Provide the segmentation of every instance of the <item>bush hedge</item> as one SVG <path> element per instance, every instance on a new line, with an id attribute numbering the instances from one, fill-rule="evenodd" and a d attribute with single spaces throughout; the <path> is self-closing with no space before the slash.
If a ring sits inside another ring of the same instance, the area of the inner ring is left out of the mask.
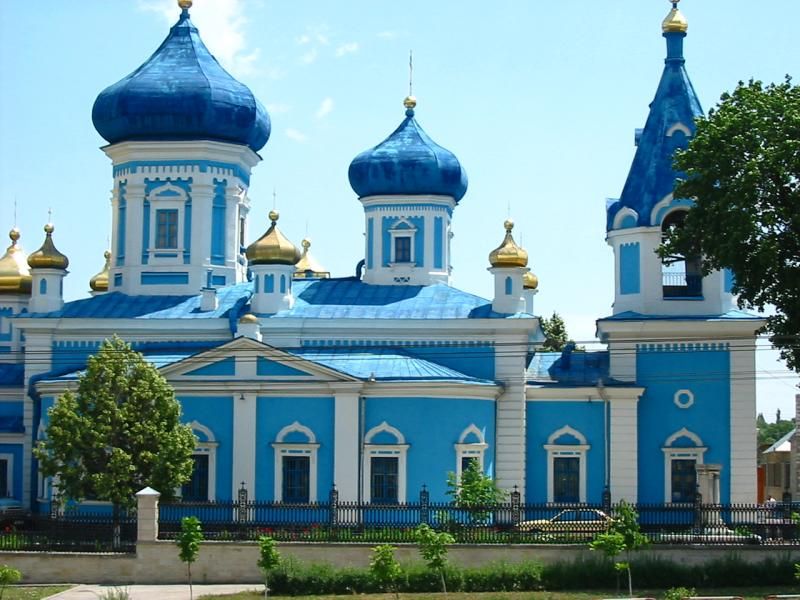
<path id="1" fill-rule="evenodd" d="M 473 568 L 464 568 L 451 565 L 446 568 L 447 590 L 456 592 L 612 589 L 619 587 L 618 576 L 611 561 L 601 558 L 594 558 L 544 565 L 537 562 L 513 563 L 499 563 Z M 793 562 L 788 555 L 780 558 L 770 558 L 758 563 L 745 562 L 739 555 L 733 553 L 723 558 L 698 566 L 682 565 L 668 560 L 649 557 L 634 558 L 631 566 L 636 587 L 640 589 L 665 589 L 676 586 L 699 588 L 753 586 L 789 586 L 795 583 Z M 368 569 L 347 568 L 338 569 L 326 564 L 304 564 L 291 557 L 284 557 L 282 564 L 271 573 L 270 585 L 271 593 L 289 595 L 377 593 L 383 591 Z M 441 590 L 439 575 L 421 564 L 405 565 L 397 589 L 402 592 L 436 592 Z"/>

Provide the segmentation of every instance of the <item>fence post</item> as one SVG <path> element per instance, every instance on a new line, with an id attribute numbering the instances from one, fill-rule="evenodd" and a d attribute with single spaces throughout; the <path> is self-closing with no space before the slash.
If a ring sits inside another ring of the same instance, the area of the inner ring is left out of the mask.
<path id="1" fill-rule="evenodd" d="M 423 484 L 419 495 L 420 511 L 420 524 L 429 524 L 430 520 L 430 494 L 425 484 Z"/>
<path id="2" fill-rule="evenodd" d="M 611 494 L 610 489 L 607 485 L 602 492 L 602 501 L 603 509 L 606 514 L 610 514 L 611 508 Z"/>
<path id="3" fill-rule="evenodd" d="M 248 496 L 248 492 L 246 488 L 246 482 L 242 480 L 240 489 L 238 490 L 237 499 L 238 504 L 237 509 L 237 522 L 241 524 L 247 521 Z"/>
<path id="4" fill-rule="evenodd" d="M 160 493 L 149 486 L 136 493 L 137 507 L 137 542 L 155 542 L 158 538 L 159 507 L 158 509 Z"/>
<path id="5" fill-rule="evenodd" d="M 330 526 L 334 527 L 338 525 L 338 515 L 339 493 L 334 484 L 329 494 L 329 522 Z"/>
<path id="6" fill-rule="evenodd" d="M 516 527 L 521 521 L 521 495 L 517 485 L 515 485 L 513 490 L 510 495 L 511 499 L 511 511 L 512 525 Z"/>
<path id="7" fill-rule="evenodd" d="M 703 498 L 701 493 L 698 488 L 695 494 L 694 505 L 694 528 L 696 532 L 700 532 L 704 529 L 703 508 L 702 504 Z"/>

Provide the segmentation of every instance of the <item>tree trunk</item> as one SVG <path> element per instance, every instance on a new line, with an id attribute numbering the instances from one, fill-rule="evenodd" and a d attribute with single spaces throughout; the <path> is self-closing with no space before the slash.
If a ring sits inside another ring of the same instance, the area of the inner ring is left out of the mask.
<path id="1" fill-rule="evenodd" d="M 193 600 L 192 578 L 191 573 L 191 562 L 187 562 L 188 584 L 189 584 L 190 594 L 190 600 Z"/>
<path id="2" fill-rule="evenodd" d="M 442 589 L 445 596 L 447 595 L 446 581 L 445 578 L 444 570 L 440 570 L 440 576 L 442 585 Z"/>
<path id="3" fill-rule="evenodd" d="M 632 576 L 631 572 L 630 563 L 628 563 L 627 570 L 628 579 L 629 591 L 629 597 L 633 599 L 632 580 Z"/>
<path id="4" fill-rule="evenodd" d="M 268 598 L 268 590 L 269 592 L 268 583 L 268 577 L 265 576 L 265 586 L 264 597 L 265 599 Z"/>

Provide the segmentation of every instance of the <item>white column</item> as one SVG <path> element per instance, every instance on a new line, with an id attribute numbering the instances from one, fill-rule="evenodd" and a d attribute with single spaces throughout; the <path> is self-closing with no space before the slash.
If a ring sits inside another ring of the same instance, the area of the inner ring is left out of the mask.
<path id="1" fill-rule="evenodd" d="M 359 395 L 357 391 L 349 390 L 336 390 L 335 394 L 334 425 L 334 463 L 333 482 L 336 486 L 341 501 L 358 501 L 359 432 Z"/>
<path id="2" fill-rule="evenodd" d="M 730 503 L 754 504 L 757 498 L 756 467 L 756 426 L 755 343 L 755 338 L 730 341 L 730 453 Z"/>
<path id="3" fill-rule="evenodd" d="M 609 345 L 609 351 L 610 359 L 609 374 L 612 379 L 625 382 L 636 382 L 636 363 L 637 355 L 636 344 L 632 342 L 617 342 L 611 338 Z"/>
<path id="4" fill-rule="evenodd" d="M 612 502 L 623 500 L 635 504 L 638 500 L 638 441 L 637 398 L 612 398 L 610 402 L 609 436 L 610 440 L 610 487 Z"/>
<path id="5" fill-rule="evenodd" d="M 160 493 L 149 486 L 136 493 L 137 507 L 137 542 L 154 542 L 158 540 L 159 503 Z"/>
<path id="6" fill-rule="evenodd" d="M 495 477 L 500 487 L 509 491 L 518 486 L 523 503 L 525 498 L 525 456 L 526 434 L 525 357 L 528 341 L 520 337 L 502 337 L 497 340 L 498 346 L 495 356 L 495 379 L 504 384 L 504 391 L 497 400 L 496 427 Z"/>
<path id="7" fill-rule="evenodd" d="M 31 485 L 32 445 L 34 432 L 33 415 L 33 400 L 27 393 L 30 380 L 33 376 L 50 371 L 52 367 L 52 333 L 40 333 L 26 332 L 24 388 L 26 392 L 24 399 L 24 412 L 23 416 L 25 431 L 22 460 L 23 497 L 22 502 L 25 507 L 31 507 Z"/>

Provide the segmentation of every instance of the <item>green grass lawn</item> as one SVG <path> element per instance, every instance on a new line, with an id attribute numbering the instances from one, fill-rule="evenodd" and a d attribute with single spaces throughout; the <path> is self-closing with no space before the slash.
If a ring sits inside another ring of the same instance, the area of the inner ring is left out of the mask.
<path id="1" fill-rule="evenodd" d="M 399 598 L 410 600 L 469 600 L 475 599 L 486 600 L 596 600 L 600 598 L 627 598 L 627 592 L 606 591 L 582 592 L 464 592 L 443 594 L 439 593 L 401 593 Z M 741 596 L 748 600 L 761 600 L 769 594 L 782 594 L 797 593 L 797 589 L 783 588 L 733 588 L 731 589 L 707 589 L 697 590 L 697 595 L 710 596 Z M 361 600 L 394 600 L 394 594 L 368 594 L 364 595 L 339 595 L 293 596 L 297 600 L 340 600 L 344 598 L 357 598 Z M 202 596 L 206 599 L 247 600 L 256 600 L 263 599 L 263 593 L 251 592 L 228 595 Z M 639 597 L 663 598 L 664 590 L 635 590 L 634 594 Z M 287 596 L 270 596 L 270 598 L 287 598 Z"/>
<path id="2" fill-rule="evenodd" d="M 6 589 L 2 599 L 5 600 L 39 600 L 74 587 L 70 585 L 62 585 L 60 586 L 12 586 Z"/>

